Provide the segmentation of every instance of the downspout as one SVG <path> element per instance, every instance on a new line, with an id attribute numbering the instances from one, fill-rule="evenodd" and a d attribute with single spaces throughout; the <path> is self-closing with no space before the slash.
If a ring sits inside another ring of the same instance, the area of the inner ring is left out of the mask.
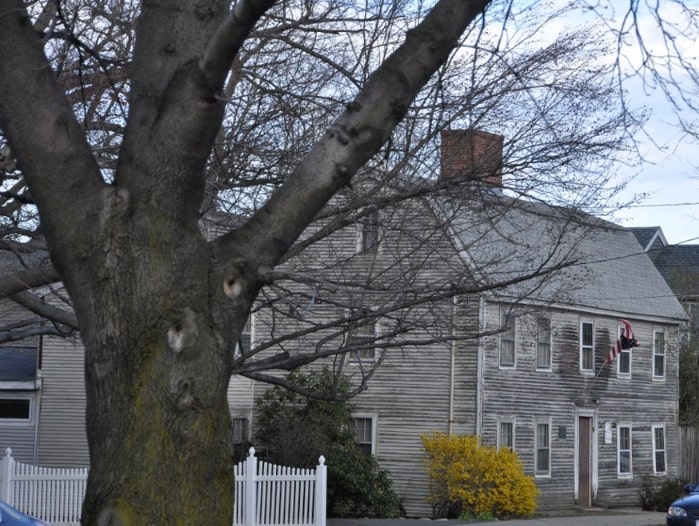
<path id="1" fill-rule="evenodd" d="M 43 336 L 40 336 L 38 344 L 37 361 L 35 371 L 35 386 L 34 397 L 35 401 L 34 408 L 34 413 L 32 417 L 34 420 L 33 457 L 33 465 L 39 465 L 39 457 L 38 444 L 41 419 L 41 405 L 43 390 L 42 366 L 43 358 L 43 347 L 44 341 Z"/>
<path id="2" fill-rule="evenodd" d="M 452 298 L 452 311 L 451 315 L 452 321 L 452 331 L 450 365 L 449 392 L 449 405 L 448 428 L 448 434 L 453 435 L 454 419 L 455 389 L 455 373 L 457 344 L 456 343 L 456 308 L 457 300 L 454 295 Z"/>
<path id="3" fill-rule="evenodd" d="M 483 402 L 485 357 L 484 356 L 485 351 L 483 347 L 483 338 L 478 337 L 477 343 L 477 356 L 476 399 L 476 436 L 482 437 L 483 413 Z M 479 332 L 484 333 L 486 326 L 486 303 L 484 297 L 480 295 L 479 300 Z"/>

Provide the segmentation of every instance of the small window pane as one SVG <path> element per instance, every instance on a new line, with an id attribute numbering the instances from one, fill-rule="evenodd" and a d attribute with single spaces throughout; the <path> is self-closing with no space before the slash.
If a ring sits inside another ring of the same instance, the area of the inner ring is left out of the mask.
<path id="1" fill-rule="evenodd" d="M 15 420 L 30 420 L 30 399 L 0 399 L 0 419 Z"/>

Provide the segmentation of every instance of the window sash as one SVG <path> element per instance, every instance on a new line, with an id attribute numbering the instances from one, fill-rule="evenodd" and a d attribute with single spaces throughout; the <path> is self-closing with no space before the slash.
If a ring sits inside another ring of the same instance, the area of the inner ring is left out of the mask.
<path id="1" fill-rule="evenodd" d="M 375 344 L 378 332 L 378 323 L 376 319 L 371 319 L 367 321 L 362 318 L 351 323 L 347 340 L 347 347 L 358 347 L 358 349 L 351 350 L 348 355 L 348 359 L 353 362 L 372 362 L 376 360 L 376 351 Z M 362 316 L 371 316 L 370 309 L 366 308 L 361 310 Z M 360 312 L 358 309 L 353 316 L 357 316 Z"/>
<path id="2" fill-rule="evenodd" d="M 621 349 L 617 358 L 617 373 L 620 375 L 631 375 L 631 357 L 632 359 L 631 349 Z M 618 331 L 618 338 L 621 338 L 621 335 L 624 330 L 624 327 L 619 327 L 617 333 Z"/>
<path id="3" fill-rule="evenodd" d="M 632 457 L 632 451 L 631 430 L 630 426 L 620 425 L 617 430 L 618 436 L 617 435 L 618 445 L 618 475 L 630 475 L 632 471 L 631 461 Z"/>
<path id="4" fill-rule="evenodd" d="M 373 439 L 374 435 L 373 422 L 373 418 L 369 417 L 353 417 L 354 434 L 356 443 L 367 456 L 373 454 Z"/>
<path id="5" fill-rule="evenodd" d="M 550 423 L 536 423 L 536 431 L 535 440 L 536 444 L 535 459 L 535 475 L 550 475 Z"/>
<path id="6" fill-rule="evenodd" d="M 515 328 L 514 315 L 502 312 L 501 317 L 502 331 L 500 334 L 500 366 L 511 367 L 515 365 Z"/>
<path id="7" fill-rule="evenodd" d="M 232 418 L 232 440 L 234 445 L 239 445 L 247 443 L 248 439 L 248 418 Z"/>
<path id="8" fill-rule="evenodd" d="M 500 421 L 498 427 L 498 438 L 497 440 L 498 448 L 508 448 L 514 451 L 514 422 L 509 420 L 504 421 Z"/>
<path id="9" fill-rule="evenodd" d="M 380 241 L 380 227 L 379 214 L 378 210 L 371 210 L 366 216 L 361 219 L 360 229 L 361 243 L 360 248 L 361 252 L 373 253 L 377 251 Z"/>
<path id="10" fill-rule="evenodd" d="M 660 378 L 665 376 L 665 335 L 663 331 L 654 331 L 653 354 L 653 377 Z"/>
<path id="11" fill-rule="evenodd" d="M 536 355 L 537 361 L 537 368 L 542 369 L 550 369 L 551 365 L 551 341 L 552 337 L 551 330 L 551 319 L 543 317 L 537 317 L 537 351 Z"/>
<path id="12" fill-rule="evenodd" d="M 580 337 L 580 368 L 584 371 L 593 371 L 594 367 L 594 347 L 593 324 L 590 322 L 581 322 Z"/>
<path id="13" fill-rule="evenodd" d="M 653 426 L 653 433 L 654 467 L 654 474 L 664 474 L 666 471 L 665 444 L 665 431 L 664 426 Z"/>

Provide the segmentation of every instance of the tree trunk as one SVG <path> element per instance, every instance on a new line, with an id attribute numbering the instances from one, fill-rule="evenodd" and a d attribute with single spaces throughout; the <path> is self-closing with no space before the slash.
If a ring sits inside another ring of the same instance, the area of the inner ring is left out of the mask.
<path id="1" fill-rule="evenodd" d="M 230 526 L 232 520 L 233 486 L 230 422 L 226 394 L 233 352 L 223 342 L 231 340 L 221 334 L 211 309 L 224 295 L 210 286 L 210 258 L 206 244 L 194 225 L 177 225 L 152 212 L 134 213 L 126 199 L 113 206 L 114 198 L 120 199 L 115 190 L 101 214 L 110 227 L 101 229 L 104 237 L 84 247 L 85 253 L 69 256 L 76 271 L 67 271 L 66 282 L 76 306 L 86 351 L 87 423 L 91 470 L 82 516 L 83 524 L 198 524 Z"/>

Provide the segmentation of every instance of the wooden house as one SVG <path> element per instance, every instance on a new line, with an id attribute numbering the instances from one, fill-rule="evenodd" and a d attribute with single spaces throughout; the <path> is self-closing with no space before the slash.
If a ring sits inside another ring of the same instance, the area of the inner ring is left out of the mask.
<path id="1" fill-rule="evenodd" d="M 285 267 L 288 274 L 313 276 L 304 292 L 269 298 L 269 305 L 284 301 L 288 312 L 259 310 L 251 320 L 251 348 L 277 341 L 290 354 L 345 347 L 345 359 L 331 364 L 349 378 L 359 379 L 372 363 L 381 361 L 364 390 L 352 400 L 358 441 L 391 473 L 395 489 L 408 516 L 431 516 L 420 436 L 433 431 L 479 435 L 485 444 L 514 448 L 539 487 L 539 508 L 635 506 L 643 477 L 674 477 L 677 471 L 678 331 L 686 313 L 631 231 L 576 211 L 519 199 L 499 190 L 502 137 L 480 132 L 473 135 L 456 131 L 443 134 L 442 155 L 443 178 L 467 182 L 445 187 L 437 196 L 405 200 L 400 206 L 370 212 L 320 242 L 314 243 Z M 241 377 L 233 377 L 230 402 L 239 441 L 248 433 L 254 437 L 254 400 L 266 386 Z M 623 320 L 631 321 L 638 345 L 607 361 L 609 351 L 622 334 Z M 344 313 L 345 327 L 324 328 L 324 323 Z M 304 339 L 285 340 L 283 334 L 304 331 Z M 362 199 L 349 190 L 338 199 Z M 366 322 L 358 325 L 354 312 L 366 314 Z"/>

